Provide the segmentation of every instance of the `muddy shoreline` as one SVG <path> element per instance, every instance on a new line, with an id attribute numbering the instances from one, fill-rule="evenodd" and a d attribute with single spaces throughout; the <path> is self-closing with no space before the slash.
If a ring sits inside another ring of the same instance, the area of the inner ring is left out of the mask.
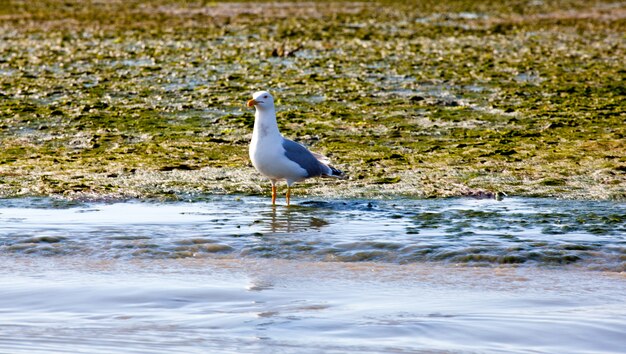
<path id="1" fill-rule="evenodd" d="M 137 1 L 97 3 L 49 0 L 34 2 L 6 2 L 0 11 L 0 197 L 55 196 L 71 199 L 179 198 L 216 194 L 264 195 L 268 185 L 251 169 L 246 152 L 254 114 L 243 105 L 255 89 L 270 89 L 277 99 L 279 125 L 284 134 L 327 156 L 351 177 L 342 183 L 321 181 L 300 185 L 296 193 L 310 196 L 379 198 L 409 196 L 416 198 L 507 195 L 581 199 L 626 200 L 626 97 L 622 59 L 626 54 L 622 33 L 626 30 L 625 3 L 576 1 L 536 2 L 527 6 L 483 1 L 423 2 L 338 2 L 260 3 L 252 9 L 246 2 L 209 4 L 162 1 L 147 5 Z"/>

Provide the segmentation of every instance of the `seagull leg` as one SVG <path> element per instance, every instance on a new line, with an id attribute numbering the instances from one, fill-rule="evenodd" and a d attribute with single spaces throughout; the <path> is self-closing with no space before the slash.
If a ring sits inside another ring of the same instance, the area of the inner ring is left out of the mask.
<path id="1" fill-rule="evenodd" d="M 288 207 L 290 204 L 290 188 L 291 188 L 289 185 L 287 190 L 286 197 L 286 201 Z"/>
<path id="2" fill-rule="evenodd" d="M 276 203 L 276 186 L 273 182 L 272 184 L 272 205 L 275 205 Z"/>

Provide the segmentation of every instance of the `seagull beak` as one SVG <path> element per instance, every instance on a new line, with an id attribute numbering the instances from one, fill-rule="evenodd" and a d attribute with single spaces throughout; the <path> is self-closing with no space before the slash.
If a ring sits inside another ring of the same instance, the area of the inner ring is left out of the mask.
<path id="1" fill-rule="evenodd" d="M 247 102 L 247 107 L 251 107 L 255 106 L 258 102 L 256 100 L 252 99 L 248 101 Z"/>

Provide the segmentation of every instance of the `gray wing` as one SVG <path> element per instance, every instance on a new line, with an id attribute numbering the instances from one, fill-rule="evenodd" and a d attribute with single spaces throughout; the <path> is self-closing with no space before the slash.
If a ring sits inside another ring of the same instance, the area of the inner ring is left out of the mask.
<path id="1" fill-rule="evenodd" d="M 285 150 L 285 155 L 288 159 L 297 163 L 301 167 L 307 171 L 307 177 L 311 177 L 320 176 L 328 173 L 328 168 L 324 165 L 307 149 L 302 145 L 288 139 L 284 139 L 282 145 Z"/>

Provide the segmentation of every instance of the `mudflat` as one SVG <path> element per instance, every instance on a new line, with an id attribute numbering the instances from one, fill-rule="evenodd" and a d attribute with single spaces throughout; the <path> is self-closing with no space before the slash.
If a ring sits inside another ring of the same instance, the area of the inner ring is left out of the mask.
<path id="1" fill-rule="evenodd" d="M 247 150 L 254 114 L 243 106 L 254 90 L 267 89 L 277 98 L 279 126 L 285 135 L 327 155 L 351 177 L 345 181 L 302 184 L 295 194 L 349 197 L 398 196 L 429 197 L 500 194 L 567 198 L 624 200 L 626 196 L 626 106 L 624 76 L 626 6 L 612 1 L 503 2 L 473 1 L 291 2 L 244 2 L 222 3 L 159 1 L 94 2 L 45 0 L 33 2 L 2 1 L 0 12 L 0 187 L 1 197 L 61 195 L 67 198 L 185 198 L 214 193 L 267 194 L 267 187 L 249 165 Z"/>

